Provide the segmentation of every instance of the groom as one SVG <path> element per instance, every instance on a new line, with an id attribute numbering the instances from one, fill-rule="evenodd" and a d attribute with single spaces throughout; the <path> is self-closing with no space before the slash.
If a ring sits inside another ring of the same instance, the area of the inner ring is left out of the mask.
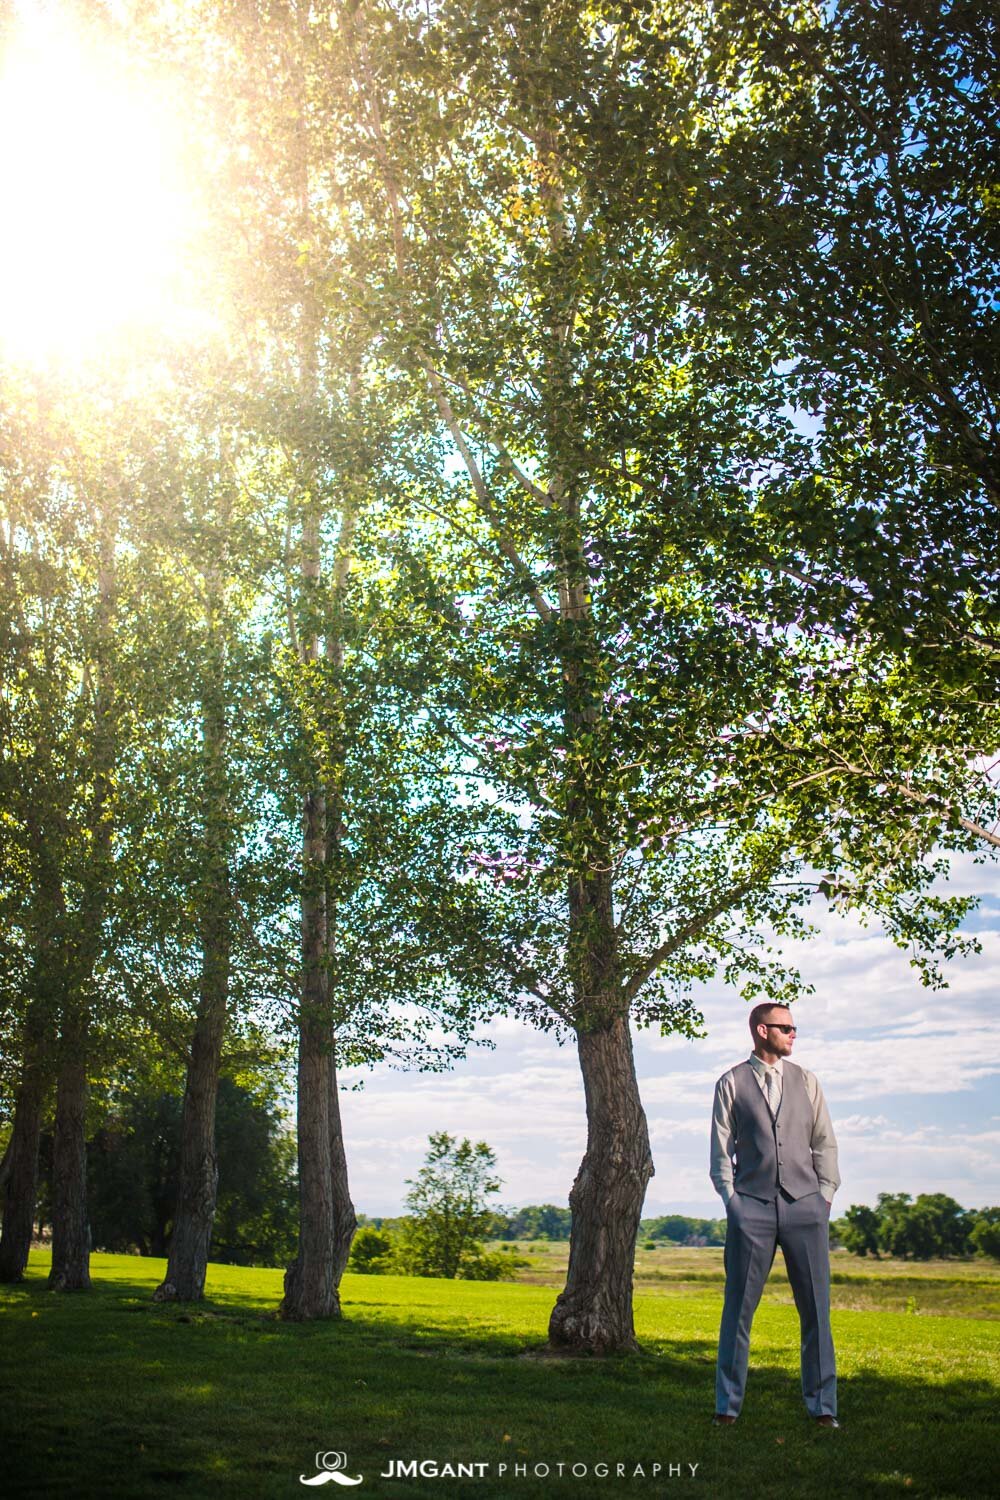
<path id="1" fill-rule="evenodd" d="M 719 1344 L 714 1423 L 730 1426 L 740 1414 L 746 1383 L 751 1323 L 778 1245 L 782 1250 L 800 1321 L 802 1387 L 807 1409 L 818 1425 L 837 1428 L 835 1360 L 830 1323 L 829 1213 L 839 1179 L 836 1143 L 827 1107 L 815 1076 L 789 1061 L 797 1031 L 788 1007 L 762 1003 L 750 1013 L 753 1055 L 723 1075 L 716 1084 L 711 1135 L 711 1180 L 726 1204 L 727 1224 L 725 1251 L 726 1289 Z"/>

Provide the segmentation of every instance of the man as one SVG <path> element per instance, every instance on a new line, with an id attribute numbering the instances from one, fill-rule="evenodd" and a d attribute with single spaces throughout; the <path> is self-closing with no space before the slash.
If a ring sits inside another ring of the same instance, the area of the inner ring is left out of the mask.
<path id="1" fill-rule="evenodd" d="M 780 1243 L 801 1324 L 801 1366 L 803 1394 L 808 1412 L 821 1427 L 837 1427 L 835 1359 L 830 1324 L 829 1218 L 831 1201 L 840 1182 L 836 1143 L 827 1107 L 815 1076 L 789 1061 L 797 1032 L 788 1007 L 762 1003 L 750 1013 L 753 1054 L 717 1080 L 711 1135 L 711 1179 L 726 1205 L 727 1227 L 725 1250 L 726 1289 L 718 1352 L 715 1424 L 731 1425 L 740 1414 L 746 1382 L 751 1324 L 777 1248 Z"/>

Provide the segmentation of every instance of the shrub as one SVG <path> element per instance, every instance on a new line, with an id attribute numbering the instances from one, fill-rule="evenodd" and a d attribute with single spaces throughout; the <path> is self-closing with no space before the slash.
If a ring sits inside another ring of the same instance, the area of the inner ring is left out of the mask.
<path id="1" fill-rule="evenodd" d="M 357 1231 L 354 1237 L 348 1262 L 348 1270 L 361 1274 L 388 1274 L 396 1269 L 393 1237 L 385 1231 L 370 1225 L 363 1225 Z"/>

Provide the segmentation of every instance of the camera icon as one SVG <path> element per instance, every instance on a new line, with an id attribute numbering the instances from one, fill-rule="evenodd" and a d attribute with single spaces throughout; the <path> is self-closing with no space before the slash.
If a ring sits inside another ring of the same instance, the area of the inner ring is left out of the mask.
<path id="1" fill-rule="evenodd" d="M 342 1451 L 319 1451 L 315 1455 L 316 1475 L 299 1475 L 300 1484 L 315 1488 L 324 1486 L 332 1482 L 335 1486 L 342 1487 L 360 1485 L 363 1481 L 363 1475 L 352 1476 L 344 1472 L 347 1464 L 347 1455 Z"/>
<path id="2" fill-rule="evenodd" d="M 315 1459 L 317 1469 L 329 1472 L 336 1472 L 345 1469 L 347 1462 L 346 1453 L 336 1451 L 318 1452 Z"/>

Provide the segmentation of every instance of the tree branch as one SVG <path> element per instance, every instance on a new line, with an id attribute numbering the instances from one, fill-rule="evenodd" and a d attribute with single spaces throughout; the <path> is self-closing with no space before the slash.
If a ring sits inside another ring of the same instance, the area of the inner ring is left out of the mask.
<path id="1" fill-rule="evenodd" d="M 645 983 L 650 980 L 662 963 L 692 938 L 696 938 L 719 917 L 730 910 L 755 887 L 753 880 L 745 880 L 727 891 L 713 904 L 670 934 L 640 965 L 626 982 L 622 994 L 627 1005 L 631 1005 Z"/>
<path id="2" fill-rule="evenodd" d="M 748 881 L 739 884 L 723 894 L 713 905 L 677 929 L 645 959 L 626 982 L 623 988 L 623 998 L 629 1005 L 642 987 L 668 957 L 690 939 L 699 935 L 719 917 L 729 910 L 754 888 L 754 882 Z"/>

